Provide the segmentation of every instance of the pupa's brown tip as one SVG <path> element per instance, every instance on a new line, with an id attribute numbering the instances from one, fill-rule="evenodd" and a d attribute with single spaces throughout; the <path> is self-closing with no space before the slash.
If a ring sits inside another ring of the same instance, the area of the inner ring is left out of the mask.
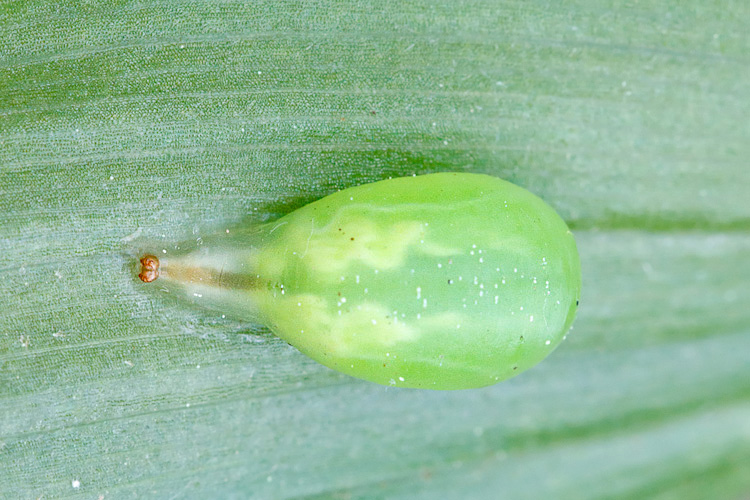
<path id="1" fill-rule="evenodd" d="M 157 257 L 153 255 L 145 255 L 140 259 L 141 267 L 141 271 L 138 276 L 144 283 L 149 283 L 155 280 L 159 277 L 159 261 Z"/>

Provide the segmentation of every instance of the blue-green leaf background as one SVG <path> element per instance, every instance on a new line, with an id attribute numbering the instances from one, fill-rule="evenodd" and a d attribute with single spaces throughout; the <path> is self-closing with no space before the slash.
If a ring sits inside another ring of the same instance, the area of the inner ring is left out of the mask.
<path id="1" fill-rule="evenodd" d="M 74 1 L 0 1 L 0 498 L 134 498 L 685 499 L 747 499 L 750 490 L 750 3 L 735 0 L 577 1 L 466 0 L 398 1 Z M 350 378 L 319 366 L 257 325 L 245 324 L 171 300 L 136 280 L 135 260 L 141 249 L 171 249 L 175 243 L 279 216 L 336 190 L 379 179 L 440 171 L 482 172 L 504 178 L 535 192 L 560 212 L 575 232 L 582 259 L 584 286 L 579 317 L 568 340 L 539 367 L 491 388 L 449 393 L 386 388 Z"/>

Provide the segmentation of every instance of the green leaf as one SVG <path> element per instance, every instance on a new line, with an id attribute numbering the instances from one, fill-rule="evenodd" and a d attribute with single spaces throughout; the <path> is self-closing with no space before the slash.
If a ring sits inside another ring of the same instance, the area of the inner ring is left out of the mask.
<path id="1" fill-rule="evenodd" d="M 732 0 L 629 2 L 414 1 L 96 2 L 20 0 L 0 4 L 0 498 L 288 498 L 741 499 L 750 495 L 750 122 L 750 3 Z M 342 375 L 317 364 L 258 326 L 239 322 L 165 298 L 137 280 L 137 256 L 145 248 L 173 249 L 175 243 L 280 216 L 336 190 L 385 178 L 442 171 L 489 173 L 533 191 L 562 214 L 575 233 L 583 267 L 583 296 L 573 334 L 545 362 L 513 379 L 485 389 L 441 392 L 386 388 Z"/>

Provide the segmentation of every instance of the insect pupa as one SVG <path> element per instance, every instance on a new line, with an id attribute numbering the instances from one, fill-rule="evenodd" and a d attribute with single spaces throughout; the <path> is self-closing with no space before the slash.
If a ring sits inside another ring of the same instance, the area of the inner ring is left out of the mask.
<path id="1" fill-rule="evenodd" d="M 573 235 L 555 211 L 532 193 L 500 179 L 482 174 L 443 173 L 381 181 L 346 189 L 309 204 L 273 222 L 248 227 L 214 239 L 190 251 L 163 256 L 161 260 L 152 255 L 142 257 L 140 279 L 146 283 L 158 279 L 165 289 L 198 303 L 247 320 L 263 322 L 280 337 L 324 365 L 359 378 L 390 386 L 436 389 L 461 389 L 487 386 L 516 375 L 540 362 L 560 343 L 575 317 L 581 286 L 580 263 Z"/>

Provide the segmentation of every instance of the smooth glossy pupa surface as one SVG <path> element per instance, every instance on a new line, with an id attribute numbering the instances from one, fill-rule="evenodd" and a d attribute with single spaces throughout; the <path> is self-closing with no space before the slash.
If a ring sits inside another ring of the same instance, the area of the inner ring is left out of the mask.
<path id="1" fill-rule="evenodd" d="M 355 377 L 390 386 L 436 389 L 460 389 L 486 386 L 511 377 L 538 363 L 558 345 L 574 319 L 581 288 L 580 262 L 573 237 L 563 220 L 542 200 L 520 187 L 484 174 L 442 173 L 387 180 L 346 189 L 303 207 L 278 220 L 215 238 L 187 253 L 163 257 L 161 263 L 146 258 L 148 278 L 157 276 L 165 290 L 181 293 L 191 300 L 270 327 L 276 334 L 322 364 Z"/>

